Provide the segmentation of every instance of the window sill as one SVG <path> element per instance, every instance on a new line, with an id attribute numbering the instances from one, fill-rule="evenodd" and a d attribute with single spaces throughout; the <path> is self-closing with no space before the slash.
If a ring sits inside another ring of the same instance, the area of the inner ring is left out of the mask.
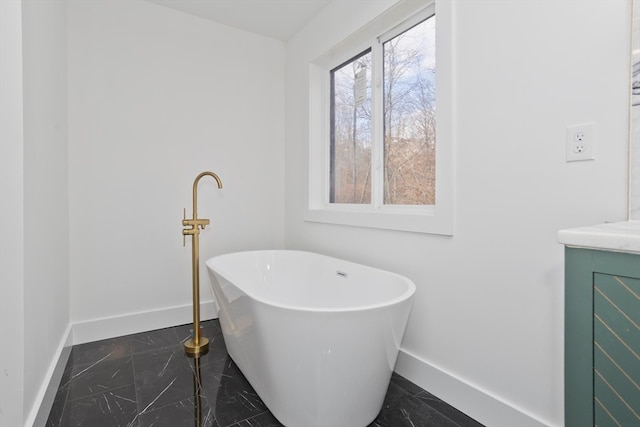
<path id="1" fill-rule="evenodd" d="M 362 210 L 357 207 L 332 207 L 324 209 L 307 209 L 305 213 L 305 221 L 352 226 L 400 231 L 453 236 L 453 220 L 451 215 L 439 215 L 434 207 L 419 209 L 390 208 L 385 210 Z"/>

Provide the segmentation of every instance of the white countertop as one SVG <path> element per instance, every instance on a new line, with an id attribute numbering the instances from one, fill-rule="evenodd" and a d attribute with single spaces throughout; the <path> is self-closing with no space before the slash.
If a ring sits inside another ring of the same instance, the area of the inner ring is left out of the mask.
<path id="1" fill-rule="evenodd" d="M 562 230 L 558 232 L 558 241 L 566 246 L 621 252 L 636 253 L 640 254 L 640 220 L 630 220 L 619 222 L 602 224 L 591 226 Z"/>

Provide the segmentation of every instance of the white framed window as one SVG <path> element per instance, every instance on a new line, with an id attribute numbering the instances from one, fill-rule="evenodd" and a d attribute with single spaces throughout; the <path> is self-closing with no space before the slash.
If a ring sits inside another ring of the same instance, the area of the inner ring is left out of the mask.
<path id="1" fill-rule="evenodd" d="M 453 235 L 453 98 L 452 23 L 450 2 L 422 4 L 418 10 L 415 2 L 403 2 L 369 24 L 310 64 L 309 203 L 305 213 L 305 220 L 358 226 L 449 235 Z"/>

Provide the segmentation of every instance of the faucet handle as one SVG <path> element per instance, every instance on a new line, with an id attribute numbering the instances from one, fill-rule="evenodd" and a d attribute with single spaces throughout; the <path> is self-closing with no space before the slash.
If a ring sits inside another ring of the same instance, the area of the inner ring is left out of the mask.
<path id="1" fill-rule="evenodd" d="M 183 231 L 182 236 L 183 234 L 183 247 L 187 246 L 186 245 L 186 236 Z M 184 225 L 184 220 L 186 220 L 186 208 L 183 208 L 183 223 Z"/>

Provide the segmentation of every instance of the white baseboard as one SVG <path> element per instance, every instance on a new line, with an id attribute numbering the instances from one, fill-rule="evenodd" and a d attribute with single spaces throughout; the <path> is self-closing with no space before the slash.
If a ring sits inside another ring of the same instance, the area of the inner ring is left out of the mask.
<path id="1" fill-rule="evenodd" d="M 192 322 L 193 316 L 192 305 L 188 304 L 164 309 L 132 313 L 124 315 L 95 319 L 79 322 L 73 324 L 73 345 L 121 336 L 184 324 Z M 200 316 L 202 321 L 218 317 L 214 302 L 210 301 L 201 302 Z"/>
<path id="2" fill-rule="evenodd" d="M 551 425 L 544 422 L 505 401 L 504 400 L 468 383 L 461 379 L 416 356 L 405 350 L 401 350 L 396 364 L 395 371 L 406 378 L 484 425 L 494 427 L 548 427 Z"/>
<path id="3" fill-rule="evenodd" d="M 478 388 L 434 365 L 425 361 L 405 350 L 401 350 L 395 368 L 396 372 L 485 425 L 495 427 L 547 427 L 551 424 L 542 421 L 509 403 Z M 188 323 L 192 321 L 192 307 L 190 304 L 158 310 L 134 313 L 120 316 L 88 320 L 69 325 L 57 350 L 36 401 L 41 403 L 33 407 L 25 425 L 39 427 L 45 425 L 63 371 L 72 345 L 110 338 Z M 201 319 L 206 320 L 218 317 L 214 301 L 201 302 Z"/>
<path id="4" fill-rule="evenodd" d="M 41 427 L 45 426 L 58 389 L 71 349 L 71 333 L 72 327 L 69 323 L 62 337 L 43 380 L 42 385 L 36 397 L 32 409 L 25 420 L 25 426 Z"/>

